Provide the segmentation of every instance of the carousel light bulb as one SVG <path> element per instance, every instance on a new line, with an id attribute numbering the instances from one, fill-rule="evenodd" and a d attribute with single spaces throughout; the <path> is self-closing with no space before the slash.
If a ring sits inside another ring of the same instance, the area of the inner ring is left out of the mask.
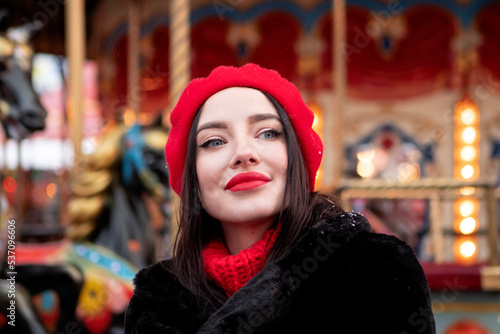
<path id="1" fill-rule="evenodd" d="M 462 148 L 460 152 L 460 157 L 465 161 L 469 161 L 467 162 L 474 160 L 476 156 L 476 149 L 472 146 L 466 146 Z"/>
<path id="2" fill-rule="evenodd" d="M 461 171 L 461 174 L 464 179 L 470 179 L 474 174 L 474 169 L 471 165 L 467 165 L 463 167 Z"/>
<path id="3" fill-rule="evenodd" d="M 475 210 L 475 205 L 471 200 L 467 200 L 463 202 L 462 202 L 460 206 L 460 213 L 463 217 L 467 217 L 471 215 Z"/>
<path id="4" fill-rule="evenodd" d="M 322 119 L 321 112 L 321 107 L 315 103 L 311 103 L 308 105 L 311 110 L 313 113 L 314 119 L 313 117 L 313 122 L 312 127 L 317 133 L 321 135 Z"/>
<path id="5" fill-rule="evenodd" d="M 474 242 L 470 241 L 465 241 L 460 245 L 459 250 L 461 255 L 466 259 L 471 257 L 475 254 L 476 250 L 476 246 Z"/>
<path id="6" fill-rule="evenodd" d="M 364 160 L 360 160 L 357 165 L 357 173 L 363 178 L 368 178 L 372 177 L 375 173 L 375 168 L 372 162 L 370 161 Z"/>
<path id="7" fill-rule="evenodd" d="M 312 123 L 312 128 L 316 128 L 317 124 L 318 126 L 319 120 L 319 119 L 317 115 L 315 114 L 317 113 L 312 114 L 314 115 L 313 124 Z"/>
<path id="8" fill-rule="evenodd" d="M 460 118 L 462 123 L 466 125 L 470 125 L 474 123 L 476 120 L 476 113 L 470 108 L 466 108 L 468 109 L 463 110 Z"/>
<path id="9" fill-rule="evenodd" d="M 13 193 L 17 188 L 17 183 L 15 179 L 9 176 L 3 180 L 3 187 L 6 192 Z"/>
<path id="10" fill-rule="evenodd" d="M 57 188 L 56 184 L 52 183 L 51 183 L 47 185 L 46 189 L 46 193 L 48 197 L 52 199 L 55 195 L 57 192 Z"/>
<path id="11" fill-rule="evenodd" d="M 464 234 L 471 234 L 476 228 L 476 222 L 474 218 L 470 217 L 468 217 L 461 221 L 459 228 L 461 233 Z"/>
<path id="12" fill-rule="evenodd" d="M 366 150 L 360 151 L 357 152 L 357 156 L 358 160 L 363 161 L 370 162 L 374 160 L 376 154 L 375 149 L 371 148 Z"/>
<path id="13" fill-rule="evenodd" d="M 136 120 L 136 116 L 134 110 L 127 108 L 124 112 L 123 116 L 123 120 L 124 124 L 128 127 L 130 127 L 135 124 Z"/>
<path id="14" fill-rule="evenodd" d="M 475 192 L 475 188 L 473 187 L 462 187 L 464 188 L 460 188 L 460 190 L 459 190 L 462 195 L 467 196 L 473 195 Z"/>
<path id="15" fill-rule="evenodd" d="M 462 139 L 464 143 L 469 144 L 473 144 L 476 139 L 476 131 L 473 127 L 469 126 L 464 129 L 462 133 Z"/>

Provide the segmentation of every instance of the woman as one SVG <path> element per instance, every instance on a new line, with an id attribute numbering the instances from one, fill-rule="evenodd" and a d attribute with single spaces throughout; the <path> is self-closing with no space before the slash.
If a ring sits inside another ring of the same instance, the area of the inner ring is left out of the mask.
<path id="1" fill-rule="evenodd" d="M 180 222 L 173 258 L 155 264 L 140 271 L 134 281 L 136 288 L 126 315 L 126 333 L 431 333 L 435 332 L 428 286 L 423 272 L 411 248 L 395 237 L 370 233 L 370 225 L 359 213 L 345 213 L 333 198 L 314 192 L 314 180 L 322 157 L 323 147 L 318 135 L 312 130 L 313 115 L 304 103 L 297 88 L 274 71 L 250 64 L 240 67 L 217 67 L 207 78 L 195 79 L 185 89 L 171 116 L 172 127 L 166 147 L 171 186 L 181 197 Z"/>

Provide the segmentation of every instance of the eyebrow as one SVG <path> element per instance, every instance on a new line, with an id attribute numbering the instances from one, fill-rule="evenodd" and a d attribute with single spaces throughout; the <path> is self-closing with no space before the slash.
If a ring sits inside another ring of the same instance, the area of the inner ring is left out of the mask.
<path id="1" fill-rule="evenodd" d="M 210 122 L 202 125 L 198 128 L 196 134 L 197 134 L 203 130 L 210 129 L 210 128 L 223 129 L 227 129 L 227 125 L 225 123 L 219 122 Z"/>
<path id="2" fill-rule="evenodd" d="M 264 113 L 262 114 L 256 114 L 248 117 L 248 122 L 251 124 L 264 120 L 269 119 L 275 119 L 281 123 L 281 118 L 280 120 L 279 116 L 271 114 Z"/>
<path id="3" fill-rule="evenodd" d="M 262 114 L 256 114 L 248 117 L 247 119 L 249 124 L 251 124 L 264 120 L 270 119 L 274 119 L 280 122 L 281 124 L 281 119 L 276 115 L 264 113 Z M 228 128 L 226 123 L 217 121 L 215 122 L 209 122 L 201 125 L 197 130 L 196 134 L 197 134 L 203 130 L 215 128 L 216 129 L 226 129 Z"/>

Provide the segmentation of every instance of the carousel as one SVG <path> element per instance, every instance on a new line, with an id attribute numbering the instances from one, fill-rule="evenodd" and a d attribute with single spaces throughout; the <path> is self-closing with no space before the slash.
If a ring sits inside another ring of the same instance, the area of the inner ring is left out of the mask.
<path id="1" fill-rule="evenodd" d="M 170 125 L 167 116 L 190 79 L 207 75 L 218 65 L 240 66 L 250 62 L 275 70 L 296 85 L 315 116 L 315 128 L 325 142 L 325 153 L 316 181 L 318 191 L 338 195 L 346 209 L 359 211 L 368 218 L 374 232 L 392 234 L 404 240 L 414 249 L 428 279 L 438 334 L 500 333 L 499 196 L 500 180 L 500 1 L 486 0 L 338 0 L 328 1 L 192 0 L 106 0 L 38 1 L 19 0 L 0 5 L 0 119 L 2 123 L 0 158 L 2 184 L 0 191 L 1 298 L 0 333 L 122 333 L 124 312 L 133 293 L 132 278 L 140 268 L 169 256 L 176 231 L 173 204 L 177 199 L 170 189 L 163 151 Z M 418 314 L 411 320 L 422 332 L 426 323 Z"/>

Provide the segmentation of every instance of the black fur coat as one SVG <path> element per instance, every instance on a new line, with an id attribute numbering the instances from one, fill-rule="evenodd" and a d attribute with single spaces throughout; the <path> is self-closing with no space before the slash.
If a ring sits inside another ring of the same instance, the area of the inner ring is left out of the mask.
<path id="1" fill-rule="evenodd" d="M 270 263 L 258 274 L 217 309 L 211 306 L 197 304 L 195 297 L 158 263 L 141 270 L 135 278 L 135 293 L 130 302 L 125 319 L 126 333 L 347 333 L 382 333 L 386 334 L 435 333 L 435 326 L 428 285 L 422 269 L 410 247 L 395 237 L 371 233 L 369 225 L 364 217 L 355 213 L 346 213 L 330 219 L 319 221 L 302 237 L 292 244 L 288 252 L 278 260 Z"/>

